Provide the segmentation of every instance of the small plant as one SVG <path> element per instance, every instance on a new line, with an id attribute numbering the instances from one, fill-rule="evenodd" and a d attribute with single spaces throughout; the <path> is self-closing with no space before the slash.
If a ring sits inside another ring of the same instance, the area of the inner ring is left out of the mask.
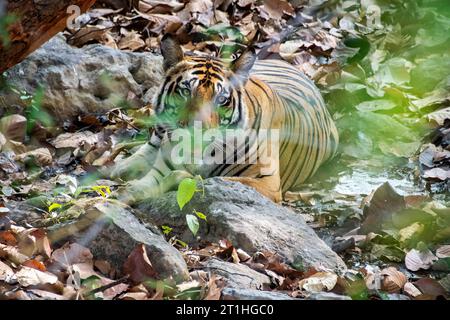
<path id="1" fill-rule="evenodd" d="M 189 203 L 197 192 L 201 192 L 204 197 L 204 189 L 203 180 L 200 175 L 194 178 L 186 178 L 181 181 L 178 188 L 177 193 L 177 202 L 181 211 L 187 203 Z M 199 219 L 207 221 L 206 215 L 194 209 L 192 214 L 186 214 L 186 220 L 188 227 L 194 236 L 196 235 L 199 229 L 200 225 Z M 200 181 L 202 185 L 201 189 L 197 189 L 197 182 Z"/>

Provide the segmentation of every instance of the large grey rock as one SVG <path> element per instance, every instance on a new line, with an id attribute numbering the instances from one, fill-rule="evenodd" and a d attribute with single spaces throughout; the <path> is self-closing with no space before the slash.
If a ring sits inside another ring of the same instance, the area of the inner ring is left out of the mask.
<path id="1" fill-rule="evenodd" d="M 189 275 L 186 264 L 180 252 L 167 242 L 155 226 L 143 225 L 134 215 L 132 209 L 116 201 L 95 198 L 80 200 L 65 213 L 65 217 L 69 222 L 48 227 L 49 239 L 53 242 L 58 242 L 70 240 L 89 248 L 95 258 L 105 260 L 111 263 L 117 270 L 121 270 L 128 256 L 137 245 L 144 243 L 148 257 L 154 268 L 161 278 L 171 277 L 178 281 L 189 279 Z"/>
<path id="2" fill-rule="evenodd" d="M 32 95 L 41 84 L 45 89 L 45 96 L 42 106 L 48 110 L 57 120 L 64 120 L 86 113 L 104 112 L 119 106 L 121 102 L 126 100 L 136 107 L 142 106 L 150 100 L 163 79 L 162 60 L 161 56 L 149 53 L 136 53 L 117 50 L 98 44 L 78 48 L 68 45 L 62 35 L 57 35 L 22 62 L 6 72 L 6 78 L 9 84 Z M 0 92 L 0 114 L 23 111 L 27 102 L 21 99 L 19 94 Z"/>
<path id="3" fill-rule="evenodd" d="M 252 254 L 258 251 L 266 250 L 277 253 L 286 259 L 287 263 L 293 263 L 297 266 L 302 264 L 305 268 L 322 266 L 336 270 L 344 270 L 346 266 L 339 256 L 326 245 L 306 223 L 302 217 L 289 209 L 276 204 L 260 194 L 254 189 L 239 183 L 228 181 L 221 178 L 210 178 L 205 183 L 205 196 L 199 191 L 189 203 L 180 211 L 176 199 L 176 192 L 170 192 L 157 199 L 148 200 L 138 205 L 142 215 L 142 219 L 150 220 L 157 225 L 167 225 L 173 228 L 183 240 L 193 244 L 194 239 L 186 226 L 185 214 L 197 210 L 207 215 L 207 222 L 201 221 L 199 233 L 200 238 L 207 241 L 216 242 L 222 239 L 229 239 L 234 246 Z"/>
<path id="4" fill-rule="evenodd" d="M 256 271 L 243 264 L 236 264 L 223 261 L 216 259 L 210 259 L 206 261 L 204 270 L 223 277 L 228 287 L 235 288 L 242 288 L 257 289 L 261 290 L 269 287 L 271 282 L 269 277 L 266 275 Z"/>

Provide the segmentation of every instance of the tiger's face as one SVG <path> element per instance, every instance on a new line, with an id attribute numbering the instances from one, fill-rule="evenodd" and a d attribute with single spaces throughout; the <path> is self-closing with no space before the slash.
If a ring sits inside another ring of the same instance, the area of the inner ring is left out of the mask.
<path id="1" fill-rule="evenodd" d="M 171 36 L 165 36 L 161 43 L 161 49 L 164 59 L 164 66 L 166 77 L 163 85 L 156 99 L 155 110 L 161 122 L 172 127 L 183 127 L 192 125 L 194 121 L 201 121 L 203 128 L 232 127 L 243 127 L 246 121 L 241 92 L 256 57 L 253 51 L 244 52 L 238 59 L 228 64 L 218 59 L 206 56 L 198 56 L 184 55 L 180 45 Z"/>

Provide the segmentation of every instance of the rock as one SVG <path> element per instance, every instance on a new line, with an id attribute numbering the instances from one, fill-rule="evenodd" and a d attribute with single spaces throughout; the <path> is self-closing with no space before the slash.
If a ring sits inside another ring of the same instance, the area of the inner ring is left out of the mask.
<path id="1" fill-rule="evenodd" d="M 47 231 L 51 242 L 72 241 L 76 242 L 90 249 L 94 257 L 98 260 L 107 260 L 116 270 L 121 270 L 124 262 L 135 247 L 139 244 L 144 244 L 150 261 L 155 270 L 161 278 L 173 277 L 177 281 L 186 280 L 188 276 L 187 266 L 180 252 L 167 242 L 156 227 L 142 225 L 133 214 L 132 209 L 116 201 L 96 198 L 78 200 L 77 203 L 64 213 L 67 217 L 82 214 L 69 222 L 56 225 L 49 227 Z"/>
<path id="2" fill-rule="evenodd" d="M 42 103 L 42 107 L 49 111 L 60 122 L 87 113 L 101 113 L 117 107 L 125 100 L 137 108 L 149 102 L 144 97 L 151 98 L 158 88 L 163 79 L 162 60 L 161 56 L 149 53 L 136 53 L 117 50 L 98 44 L 78 48 L 68 45 L 62 35 L 57 35 L 22 62 L 9 70 L 5 73 L 8 83 L 22 92 L 31 96 L 41 84 L 45 90 L 45 97 Z M 30 101 L 20 99 L 20 95 L 12 92 L 0 92 L 2 99 L 0 106 L 0 116 L 7 112 L 16 111 L 23 111 Z"/>
<path id="3" fill-rule="evenodd" d="M 226 282 L 226 286 L 233 288 L 238 288 L 259 289 L 268 288 L 271 282 L 269 277 L 252 269 L 247 266 L 243 264 L 239 264 L 231 263 L 212 258 L 208 260 L 205 264 L 205 270 L 217 275 L 222 276 Z"/>
<path id="4" fill-rule="evenodd" d="M 301 216 L 288 209 L 274 203 L 251 188 L 240 183 L 228 181 L 221 178 L 212 178 L 205 181 L 205 196 L 200 192 L 180 211 L 176 199 L 176 192 L 169 192 L 159 198 L 145 201 L 137 205 L 142 213 L 141 219 L 147 219 L 158 225 L 167 225 L 171 227 L 178 233 L 182 240 L 191 243 L 195 241 L 186 225 L 185 214 L 197 210 L 207 215 L 207 222 L 201 221 L 198 235 L 203 240 L 217 243 L 220 239 L 229 239 L 236 248 L 240 248 L 250 254 L 266 250 L 277 253 L 290 263 L 307 268 L 321 266 L 337 270 L 345 270 L 346 266 L 339 256 L 330 249 L 315 233 L 306 223 Z"/>
<path id="5" fill-rule="evenodd" d="M 278 292 L 272 291 L 263 291 L 252 289 L 247 289 L 231 288 L 227 287 L 222 290 L 222 295 L 221 299 L 224 300 L 299 300 L 294 298 L 293 298 L 286 294 Z"/>

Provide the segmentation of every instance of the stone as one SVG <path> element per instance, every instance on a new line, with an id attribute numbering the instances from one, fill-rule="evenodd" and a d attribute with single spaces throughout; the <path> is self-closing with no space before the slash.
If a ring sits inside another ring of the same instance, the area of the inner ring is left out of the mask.
<path id="1" fill-rule="evenodd" d="M 142 215 L 141 219 L 148 220 L 157 225 L 166 225 L 172 227 L 181 240 L 191 244 L 196 240 L 189 231 L 186 222 L 185 215 L 195 210 L 201 212 L 207 216 L 207 222 L 201 220 L 198 235 L 204 241 L 217 242 L 222 239 L 229 239 L 236 248 L 240 248 L 250 254 L 265 250 L 276 253 L 283 257 L 287 262 L 306 269 L 312 267 L 318 268 L 323 267 L 337 271 L 346 269 L 345 262 L 325 244 L 306 223 L 302 217 L 289 209 L 276 204 L 252 188 L 237 182 L 233 182 L 220 178 L 212 178 L 206 180 L 204 185 L 205 193 L 197 192 L 191 201 L 180 211 L 176 199 L 176 192 L 169 192 L 156 199 L 149 199 L 137 205 Z"/>
<path id="2" fill-rule="evenodd" d="M 243 264 L 238 264 L 222 261 L 218 259 L 213 258 L 206 261 L 204 270 L 223 277 L 225 281 L 227 286 L 233 288 L 240 288 L 259 289 L 268 288 L 271 282 L 269 277 L 266 275 L 256 271 Z"/>
<path id="3" fill-rule="evenodd" d="M 116 201 L 100 198 L 80 199 L 69 209 L 64 213 L 67 219 L 71 218 L 69 222 L 58 224 L 47 228 L 49 238 L 52 243 L 70 240 L 80 244 L 90 249 L 94 257 L 98 260 L 107 260 L 116 270 L 121 270 L 128 256 L 137 245 L 144 244 L 150 261 L 153 267 L 162 279 L 171 277 L 177 281 L 187 280 L 189 276 L 187 266 L 180 252 L 166 241 L 156 227 L 149 225 L 143 225 L 135 216 L 132 209 Z"/>
<path id="4" fill-rule="evenodd" d="M 20 94 L 9 91 L 1 92 L 0 109 L 0 117 L 6 113 L 21 112 L 30 104 L 26 99 L 21 99 L 21 95 L 33 95 L 38 87 L 42 86 L 45 91 L 45 96 L 41 105 L 60 123 L 65 120 L 74 118 L 84 114 L 102 113 L 121 106 L 125 101 L 133 107 L 140 107 L 150 102 L 153 96 L 163 80 L 162 56 L 150 53 L 137 53 L 117 50 L 98 44 L 88 45 L 81 48 L 73 47 L 67 44 L 65 38 L 60 34 L 53 38 L 23 61 L 9 70 L 4 74 L 9 85 L 19 90 Z"/>
<path id="5" fill-rule="evenodd" d="M 222 295 L 221 299 L 224 300 L 300 300 L 292 297 L 286 294 L 280 292 L 272 291 L 264 291 L 253 289 L 245 289 L 233 288 L 225 287 L 222 291 Z"/>

